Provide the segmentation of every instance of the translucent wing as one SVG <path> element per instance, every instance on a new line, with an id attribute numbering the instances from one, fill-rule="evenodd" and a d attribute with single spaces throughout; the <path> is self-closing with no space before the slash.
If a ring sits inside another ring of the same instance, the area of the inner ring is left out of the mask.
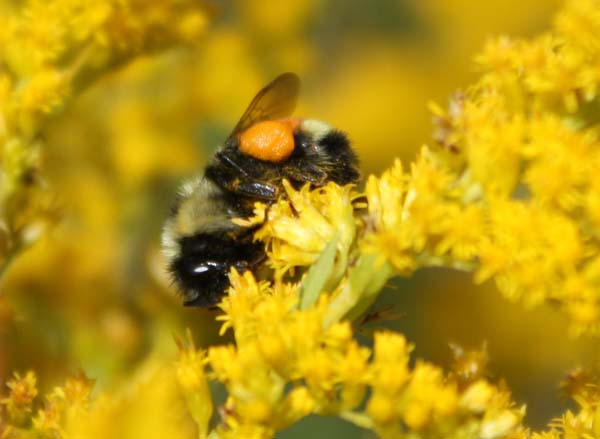
<path id="1" fill-rule="evenodd" d="M 295 108 L 299 94 L 300 84 L 300 78 L 294 73 L 283 73 L 259 91 L 250 104 L 235 127 L 230 137 L 233 137 L 243 132 L 256 123 L 261 121 L 281 118 L 290 116 Z"/>

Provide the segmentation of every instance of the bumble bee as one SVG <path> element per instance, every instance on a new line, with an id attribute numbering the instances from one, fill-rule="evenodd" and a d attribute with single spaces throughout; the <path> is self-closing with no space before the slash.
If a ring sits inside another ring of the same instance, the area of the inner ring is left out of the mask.
<path id="1" fill-rule="evenodd" d="M 317 187 L 332 181 L 342 185 L 357 182 L 359 178 L 357 159 L 345 134 L 320 121 L 290 117 L 296 105 L 300 87 L 299 77 L 292 73 L 283 73 L 258 92 L 226 141 L 216 152 L 203 174 L 182 185 L 163 231 L 162 242 L 172 279 L 183 295 L 185 306 L 213 306 L 219 301 L 229 286 L 228 274 L 232 266 L 239 271 L 257 270 L 266 259 L 264 246 L 252 240 L 255 229 L 236 225 L 231 219 L 250 216 L 255 202 L 273 203 L 283 193 L 282 180 L 287 179 L 296 189 L 307 183 Z"/>

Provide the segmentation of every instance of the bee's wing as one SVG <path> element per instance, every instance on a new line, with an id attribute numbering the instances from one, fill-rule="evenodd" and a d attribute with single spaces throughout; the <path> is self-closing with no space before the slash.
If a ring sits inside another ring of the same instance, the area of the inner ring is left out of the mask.
<path id="1" fill-rule="evenodd" d="M 287 72 L 280 75 L 258 92 L 244 113 L 231 134 L 230 138 L 235 136 L 243 132 L 256 123 L 261 121 L 281 118 L 290 116 L 294 110 L 297 102 L 300 88 L 300 78 L 294 73 Z"/>

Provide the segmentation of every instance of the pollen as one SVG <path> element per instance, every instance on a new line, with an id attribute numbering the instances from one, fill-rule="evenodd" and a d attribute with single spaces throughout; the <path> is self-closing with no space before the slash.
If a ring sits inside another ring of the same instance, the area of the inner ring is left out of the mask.
<path id="1" fill-rule="evenodd" d="M 294 143 L 293 132 L 295 124 L 290 120 L 281 120 L 279 121 L 266 121 L 258 122 L 242 133 L 240 140 L 240 150 L 244 153 L 260 160 L 277 163 L 281 162 L 289 157 L 292 153 L 294 149 Z"/>

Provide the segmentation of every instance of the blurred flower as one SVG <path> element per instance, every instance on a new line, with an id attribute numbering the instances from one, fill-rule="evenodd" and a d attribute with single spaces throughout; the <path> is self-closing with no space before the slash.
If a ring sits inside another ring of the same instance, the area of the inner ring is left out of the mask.
<path id="1" fill-rule="evenodd" d="M 0 110 L 1 130 L 0 171 L 0 225 L 13 233 L 8 239 L 9 246 L 0 257 L 0 268 L 5 266 L 24 245 L 25 237 L 11 230 L 14 217 L 27 210 L 31 215 L 27 222 L 35 223 L 41 215 L 28 206 L 37 204 L 42 180 L 39 176 L 40 169 L 40 151 L 45 147 L 41 135 L 44 123 L 48 116 L 62 108 L 71 95 L 117 66 L 139 54 L 195 39 L 203 32 L 207 22 L 205 6 L 192 1 L 174 2 L 170 0 L 159 0 L 151 2 L 127 1 L 100 2 L 96 1 L 55 0 L 47 2 L 32 0 L 25 3 L 21 9 L 0 17 L 5 26 L 2 35 L 3 44 L 0 50 L 3 101 Z M 170 24 L 180 23 L 181 28 Z"/>
<path id="2" fill-rule="evenodd" d="M 276 67 L 294 61 L 308 70 L 315 50 L 300 37 L 318 4 L 299 0 L 283 7 L 264 2 L 239 6 L 246 24 L 257 29 L 255 40 L 226 23 L 212 33 L 204 48 L 191 56 L 176 52 L 156 63 L 145 61 L 124 72 L 99 95 L 140 93 L 142 100 L 89 98 L 85 112 L 74 111 L 80 124 L 52 118 L 88 85 L 138 55 L 197 40 L 209 19 L 204 4 L 191 1 L 34 1 L 1 6 L 0 155 L 0 272 L 23 248 L 43 236 L 59 215 L 41 171 L 54 172 L 70 204 L 70 215 L 55 229 L 56 237 L 11 271 L 13 291 L 43 291 L 45 282 L 59 286 L 30 300 L 24 293 L 12 299 L 27 304 L 26 326 L 41 348 L 49 344 L 92 362 L 92 368 L 100 377 L 114 367 L 122 378 L 92 395 L 93 382 L 80 373 L 38 400 L 36 374 L 15 375 L 2 402 L 2 438 L 59 437 L 271 437 L 309 415 L 337 416 L 385 438 L 428 437 L 539 439 L 598 436 L 598 393 L 592 378 L 570 388 L 578 407 L 551 423 L 548 432 L 532 433 L 522 425 L 525 409 L 515 404 L 505 386 L 488 379 L 486 352 L 457 350 L 449 372 L 423 360 L 411 361 L 412 346 L 402 334 L 377 330 L 371 347 L 361 344 L 352 324 L 371 307 L 386 282 L 395 275 L 408 276 L 421 267 L 442 266 L 470 271 L 477 282 L 492 278 L 504 295 L 527 305 L 556 304 L 569 316 L 573 333 L 596 333 L 600 330 L 599 259 L 600 189 L 594 174 L 598 164 L 599 7 L 596 0 L 570 0 L 557 16 L 553 29 L 529 40 L 502 37 L 490 40 L 476 60 L 482 76 L 469 88 L 453 96 L 448 111 L 433 103 L 436 146 L 425 146 L 409 167 L 397 162 L 380 176 L 370 176 L 363 194 L 353 187 L 293 188 L 284 181 L 285 194 L 273 205 L 256 204 L 254 217 L 237 219 L 238 224 L 257 227 L 256 239 L 264 242 L 274 275 L 230 272 L 230 290 L 219 305 L 222 337 L 230 330 L 234 339 L 220 338 L 206 350 L 197 349 L 189 337 L 179 343 L 178 357 L 162 339 L 174 325 L 167 304 L 145 277 L 147 242 L 155 233 L 160 180 L 195 167 L 198 156 L 189 137 L 203 144 L 221 135 L 218 122 L 209 133 L 187 109 L 226 118 L 240 91 L 231 84 L 256 85 L 262 76 L 252 54 L 269 44 L 290 49 L 270 60 Z M 363 145 L 388 145 L 396 141 L 388 127 L 409 137 L 415 134 L 413 101 L 424 101 L 432 81 L 421 76 L 389 43 L 375 53 L 364 47 L 343 63 L 343 79 L 330 88 L 328 99 L 343 103 L 348 89 L 368 113 L 367 124 L 351 105 L 343 108 Z M 471 32 L 462 22 L 462 11 L 454 2 L 441 9 L 453 32 Z M 136 371 L 127 372 L 115 350 L 130 358 L 147 356 Z M 209 383 L 219 383 L 226 391 L 226 400 L 214 407 Z M 55 156 L 43 153 L 54 145 L 43 134 L 54 136 Z M 101 321 L 101 331 L 90 330 L 87 321 Z M 108 113 L 108 130 L 98 122 Z M 389 82 L 400 84 L 392 93 L 386 87 Z M 410 100 L 397 99 L 403 90 Z M 45 267 L 32 277 L 33 267 Z"/>
<path id="3" fill-rule="evenodd" d="M 22 378 L 18 373 L 14 373 L 14 378 L 7 383 L 7 387 L 11 390 L 9 396 L 0 400 L 0 403 L 5 406 L 9 420 L 17 425 L 23 424 L 32 413 L 32 404 L 38 393 L 37 386 L 37 380 L 34 372 L 30 371 Z"/>

